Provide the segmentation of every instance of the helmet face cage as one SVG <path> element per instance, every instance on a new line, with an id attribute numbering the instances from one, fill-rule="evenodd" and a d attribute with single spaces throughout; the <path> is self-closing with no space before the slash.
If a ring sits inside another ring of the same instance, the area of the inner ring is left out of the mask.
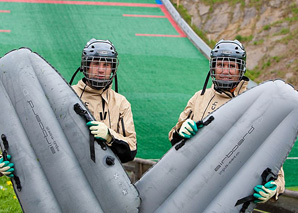
<path id="1" fill-rule="evenodd" d="M 116 74 L 116 73 L 118 66 L 118 60 L 117 58 L 105 57 L 85 57 L 83 58 L 82 59 L 82 67 L 84 75 L 90 86 L 96 89 L 101 89 L 105 87 L 111 83 Z"/>
<path id="2" fill-rule="evenodd" d="M 211 55 L 209 63 L 210 67 L 210 75 L 212 79 L 214 85 L 216 89 L 230 90 L 236 87 L 241 80 L 246 70 L 246 52 L 244 48 L 241 43 L 237 40 L 232 41 L 230 40 L 220 40 L 211 51 Z"/>
<path id="3" fill-rule="evenodd" d="M 241 80 L 244 74 L 245 61 L 241 59 L 239 59 L 232 57 L 216 57 L 210 59 L 210 74 L 213 82 L 216 88 L 224 90 L 230 90 L 236 87 Z"/>
<path id="4" fill-rule="evenodd" d="M 106 40 L 99 40 L 91 39 L 87 44 L 84 49 L 82 55 L 81 65 L 81 69 L 87 81 L 88 85 L 95 89 L 102 89 L 110 85 L 112 81 L 116 74 L 119 62 L 117 56 L 118 55 L 114 47 L 110 41 Z"/>

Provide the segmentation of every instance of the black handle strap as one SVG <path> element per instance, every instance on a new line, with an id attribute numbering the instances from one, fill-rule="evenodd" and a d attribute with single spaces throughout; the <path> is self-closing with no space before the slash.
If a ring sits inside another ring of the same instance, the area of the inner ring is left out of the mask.
<path id="1" fill-rule="evenodd" d="M 8 141 L 6 137 L 6 135 L 2 134 L 1 137 L 3 144 L 5 149 L 2 154 L 3 156 L 3 158 L 6 162 L 8 159 L 7 157 L 8 153 L 9 145 Z M 20 192 L 22 189 L 21 183 L 19 177 L 15 174 L 15 170 L 14 172 L 12 172 L 14 176 L 12 179 L 14 179 L 16 186 L 17 190 Z"/>
<path id="2" fill-rule="evenodd" d="M 242 209 L 241 207 L 240 213 L 244 213 L 245 211 L 248 207 L 250 203 L 251 202 L 255 200 L 255 197 L 252 195 L 248 195 L 250 196 L 247 196 L 238 200 L 235 205 L 236 206 L 242 204 L 243 204 Z M 274 174 L 270 168 L 266 168 L 261 175 L 262 179 L 262 185 L 263 185 L 272 180 L 276 180 L 278 176 Z"/>
<path id="3" fill-rule="evenodd" d="M 1 135 L 1 139 L 2 139 L 5 150 L 8 150 L 9 146 L 6 136 L 3 134 Z"/>
<path id="4" fill-rule="evenodd" d="M 211 116 L 204 122 L 201 120 L 196 123 L 196 124 L 198 128 L 199 129 L 204 127 L 205 126 L 209 125 L 214 119 L 214 118 L 215 117 Z M 187 140 L 188 139 L 184 139 L 174 147 L 176 148 L 174 149 L 178 150 L 185 145 L 185 144 Z"/>
<path id="5" fill-rule="evenodd" d="M 76 75 L 81 69 L 80 66 L 75 72 L 72 77 L 69 83 L 69 85 L 71 85 Z"/>
<path id="6" fill-rule="evenodd" d="M 89 132 L 90 138 L 89 142 L 90 152 L 90 157 L 95 163 L 95 152 L 94 141 L 95 141 L 100 145 L 103 150 L 107 150 L 107 146 L 104 141 L 97 140 L 93 137 L 95 136 Z M 79 104 L 80 103 L 76 103 L 74 106 L 74 111 L 79 115 L 84 118 L 86 122 L 93 121 L 93 120 L 86 110 L 83 109 Z"/>

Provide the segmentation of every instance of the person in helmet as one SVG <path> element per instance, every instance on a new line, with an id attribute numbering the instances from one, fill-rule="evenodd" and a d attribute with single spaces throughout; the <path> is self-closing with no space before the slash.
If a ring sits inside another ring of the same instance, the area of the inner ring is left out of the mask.
<path id="1" fill-rule="evenodd" d="M 72 87 L 77 94 L 92 114 L 96 120 L 87 123 L 92 134 L 97 138 L 105 142 L 119 158 L 123 163 L 133 160 L 137 151 L 137 146 L 136 135 L 130 103 L 128 101 L 124 96 L 116 92 L 112 88 L 112 82 L 116 75 L 119 62 L 118 59 L 118 54 L 113 44 L 108 40 L 101 40 L 91 39 L 83 49 L 82 54 L 80 70 L 84 73 L 84 78 L 80 80 L 77 84 Z"/>
<path id="2" fill-rule="evenodd" d="M 116 73 L 118 66 L 118 54 L 115 48 L 112 43 L 108 40 L 101 40 L 91 39 L 87 44 L 83 50 L 82 54 L 81 67 L 80 67 L 83 72 L 84 76 L 85 76 L 86 84 L 92 88 L 98 90 L 104 89 L 108 89 L 111 84 L 113 79 L 116 75 Z"/>
<path id="3" fill-rule="evenodd" d="M 234 91 L 239 83 L 243 78 L 247 80 L 247 79 L 243 77 L 246 70 L 246 53 L 241 43 L 237 40 L 231 41 L 227 41 L 221 40 L 216 44 L 215 48 L 211 51 L 210 64 L 210 73 L 214 86 L 215 90 L 223 93 L 226 92 L 231 95 L 235 97 Z"/>
<path id="4" fill-rule="evenodd" d="M 246 70 L 246 52 L 242 44 L 237 40 L 220 40 L 211 51 L 210 59 L 209 63 L 210 67 L 203 89 L 195 93 L 188 102 L 184 110 L 180 115 L 178 121 L 169 133 L 169 140 L 173 146 L 183 139 L 188 139 L 194 136 L 198 130 L 196 122 L 204 119 L 209 114 L 217 109 L 229 100 L 247 90 L 249 79 L 244 75 Z M 275 199 L 278 199 L 278 195 L 284 192 L 285 188 L 284 172 L 282 167 L 278 174 L 277 180 L 269 182 L 263 185 L 259 185 L 254 188 L 255 192 L 254 194 L 255 200 L 254 202 L 263 203 L 275 196 Z M 212 87 L 206 90 L 206 88 L 210 75 L 212 79 Z"/>

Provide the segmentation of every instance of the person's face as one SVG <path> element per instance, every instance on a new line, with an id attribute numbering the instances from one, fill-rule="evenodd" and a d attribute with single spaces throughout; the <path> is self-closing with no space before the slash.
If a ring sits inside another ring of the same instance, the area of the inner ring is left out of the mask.
<path id="1" fill-rule="evenodd" d="M 238 81 L 239 79 L 239 69 L 238 65 L 235 61 L 217 60 L 215 68 L 215 76 L 216 80 L 233 81 Z"/>
<path id="2" fill-rule="evenodd" d="M 106 80 L 110 79 L 112 70 L 112 65 L 111 63 L 107 61 L 102 61 L 96 60 L 91 62 L 89 67 L 89 71 L 88 73 L 90 78 L 100 79 L 102 80 Z"/>

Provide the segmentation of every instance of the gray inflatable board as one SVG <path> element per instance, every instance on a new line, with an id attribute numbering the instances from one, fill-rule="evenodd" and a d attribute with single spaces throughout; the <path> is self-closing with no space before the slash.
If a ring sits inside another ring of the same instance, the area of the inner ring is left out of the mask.
<path id="1" fill-rule="evenodd" d="M 204 121 L 213 116 L 214 120 L 207 126 L 203 127 L 193 138 L 189 140 L 178 151 L 173 146 L 155 166 L 148 171 L 136 184 L 142 200 L 140 211 L 145 212 L 231 212 L 239 212 L 244 204 L 234 206 L 238 200 L 253 194 L 253 186 L 262 183 L 262 174 L 268 167 L 276 176 L 296 140 L 298 127 L 298 93 L 289 85 L 280 80 L 266 82 L 247 91 L 233 99 L 208 116 Z M 256 206 L 252 201 L 246 211 L 250 211 Z"/>
<path id="2" fill-rule="evenodd" d="M 88 111 L 74 92 L 54 68 L 38 55 L 25 48 L 10 52 L 0 59 L 0 106 L 2 111 L 0 115 L 0 134 L 6 138 L 0 142 L 2 151 L 6 151 L 13 156 L 12 161 L 15 165 L 15 175 L 20 179 L 21 191 L 13 179 L 14 188 L 24 212 L 137 212 L 140 204 L 140 198 L 135 187 L 130 181 L 120 162 L 110 149 L 103 150 L 96 142 L 95 147 L 95 162 L 90 159 L 89 138 L 89 131 L 83 118 L 74 111 L 74 105 L 78 103 L 84 110 Z M 107 158 L 114 159 L 113 163 L 107 163 Z M 4 140 L 8 141 L 9 147 L 4 145 Z"/>

